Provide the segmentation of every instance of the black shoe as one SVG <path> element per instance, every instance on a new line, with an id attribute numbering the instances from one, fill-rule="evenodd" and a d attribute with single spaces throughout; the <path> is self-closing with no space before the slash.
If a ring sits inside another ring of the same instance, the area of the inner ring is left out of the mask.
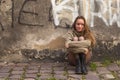
<path id="1" fill-rule="evenodd" d="M 81 65 L 81 63 L 79 55 L 76 54 L 76 64 L 75 73 L 78 74 L 82 74 Z"/>
<path id="2" fill-rule="evenodd" d="M 85 75 L 89 72 L 88 71 L 85 65 L 84 67 L 83 65 L 82 70 L 82 74 Z"/>
<path id="3" fill-rule="evenodd" d="M 81 66 L 76 66 L 75 73 L 78 74 L 82 74 Z"/>
<path id="4" fill-rule="evenodd" d="M 81 68 L 82 74 L 86 75 L 88 72 L 86 65 L 86 55 L 83 53 L 82 52 L 80 56 L 81 60 Z"/>

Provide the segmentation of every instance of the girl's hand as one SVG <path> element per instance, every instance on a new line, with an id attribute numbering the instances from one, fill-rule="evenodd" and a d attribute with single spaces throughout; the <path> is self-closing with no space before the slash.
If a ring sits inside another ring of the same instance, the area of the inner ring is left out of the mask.
<path id="1" fill-rule="evenodd" d="M 78 41 L 78 37 L 73 37 L 73 41 Z"/>
<path id="2" fill-rule="evenodd" d="M 79 39 L 80 41 L 85 39 L 84 38 L 82 35 L 80 38 L 79 36 Z"/>
<path id="3" fill-rule="evenodd" d="M 66 48 L 69 48 L 69 44 L 67 42 L 65 45 Z"/>

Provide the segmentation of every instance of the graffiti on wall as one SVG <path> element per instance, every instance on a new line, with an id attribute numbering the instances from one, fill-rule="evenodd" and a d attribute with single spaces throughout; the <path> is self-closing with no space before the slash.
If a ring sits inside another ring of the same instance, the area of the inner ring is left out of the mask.
<path id="1" fill-rule="evenodd" d="M 0 25 L 3 32 L 4 29 L 2 23 L 0 23 Z"/>
<path id="2" fill-rule="evenodd" d="M 120 0 L 51 0 L 52 5 L 52 9 L 54 21 L 54 22 L 57 27 L 60 23 L 62 19 L 61 18 L 61 15 L 63 15 L 65 16 L 62 16 L 62 18 L 64 17 L 65 19 L 67 15 L 66 16 L 64 12 L 66 11 L 67 13 L 67 10 L 70 15 L 71 13 L 71 21 L 75 21 L 74 20 L 77 15 L 82 15 L 86 17 L 86 19 L 90 21 L 90 26 L 92 27 L 96 26 L 94 24 L 94 18 L 97 17 L 101 19 L 106 25 L 107 26 L 109 26 L 115 23 L 117 23 L 117 26 L 120 27 L 120 13 L 119 15 L 120 11 Z M 97 3 L 97 7 L 96 5 Z"/>
<path id="3" fill-rule="evenodd" d="M 30 26 L 43 26 L 37 23 L 39 23 L 39 22 L 35 22 L 34 20 L 36 19 L 36 21 L 38 20 L 35 18 L 38 17 L 38 14 L 35 10 L 35 9 L 32 11 L 26 10 L 24 9 L 30 5 L 32 4 L 30 3 L 37 3 L 37 0 L 24 0 L 22 4 L 20 4 L 20 6 L 18 10 L 19 10 L 18 14 L 17 18 L 18 16 L 17 20 L 18 24 Z M 0 4 L 0 10 L 3 14 L 7 14 L 7 11 L 9 11 L 11 12 L 11 27 L 15 27 L 14 26 L 16 20 L 14 19 L 16 19 L 15 16 L 16 15 L 15 12 L 16 8 L 14 8 L 18 5 L 16 4 L 15 3 L 16 0 L 10 0 L 4 1 L 6 0 L 1 0 L 0 2 L 1 6 Z M 4 29 L 3 22 L 1 18 L 0 20 L 0 25 L 3 32 Z M 28 15 L 30 15 L 28 16 L 34 18 L 32 19 L 27 19 L 29 18 L 25 16 Z M 3 11 L 7 8 L 5 7 L 9 7 L 9 10 L 8 9 L 5 11 Z M 6 4 L 9 3 L 9 6 Z M 0 15 L 0 16 L 4 16 L 2 15 Z M 4 7 L 6 8 L 3 8 Z M 6 16 L 7 18 L 7 15 Z M 30 21 L 32 22 L 29 22 Z"/>
<path id="4" fill-rule="evenodd" d="M 91 27 L 93 27 L 95 26 L 94 21 L 95 21 L 95 17 L 97 17 L 103 21 L 106 26 L 109 26 L 114 24 L 115 22 L 119 28 L 120 26 L 120 0 L 51 0 L 51 6 L 49 6 L 48 13 L 46 13 L 49 20 L 47 21 L 53 21 L 55 25 L 56 26 L 60 25 L 62 21 L 65 22 L 63 19 L 64 19 L 70 23 L 72 23 L 74 20 L 76 16 L 81 15 L 85 16 L 89 22 Z M 16 20 L 18 24 L 30 26 L 44 26 L 39 23 L 40 19 L 43 15 L 40 15 L 38 10 L 36 10 L 36 7 L 31 6 L 31 4 L 36 4 L 36 5 L 33 6 L 37 6 L 41 3 L 38 1 L 40 0 L 0 0 L 0 11 L 7 14 L 5 15 L 8 15 L 7 12 L 8 14 L 7 10 L 8 11 L 12 13 L 8 16 L 12 15 L 11 16 L 11 27 L 14 27 L 14 25 L 16 22 Z M 2 20 L 1 17 L 3 17 L 4 16 L 0 15 L 0 23 L 1 30 L 4 30 L 4 24 L 7 21 Z M 17 7 L 18 5 L 17 4 L 21 1 L 20 5 L 21 6 Z M 17 15 L 16 16 L 16 11 L 19 11 Z M 37 9 L 39 9 L 39 7 L 37 7 Z M 6 12 L 3 11 L 6 10 Z M 39 4 L 38 4 L 36 3 L 40 3 Z M 6 17 L 7 20 L 7 16 Z M 4 23 L 2 22 L 4 21 Z M 10 4 L 7 4 L 8 3 Z M 30 6 L 32 7 L 29 7 Z M 29 10 L 30 9 L 32 10 Z"/>
<path id="5" fill-rule="evenodd" d="M 23 18 L 22 19 L 22 14 L 26 14 L 30 15 L 34 17 L 34 16 L 38 17 L 38 13 L 34 11 L 28 11 L 24 10 L 24 8 L 27 4 L 27 3 L 31 2 L 35 2 L 36 4 L 37 0 L 25 0 L 24 3 L 23 3 L 19 13 L 18 22 L 19 24 L 31 26 L 42 26 L 40 24 L 34 23 L 27 23 L 22 20 Z"/>

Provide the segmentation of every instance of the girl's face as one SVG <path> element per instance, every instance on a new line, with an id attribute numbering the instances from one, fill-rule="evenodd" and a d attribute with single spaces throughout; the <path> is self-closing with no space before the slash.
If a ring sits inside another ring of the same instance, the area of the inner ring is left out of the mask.
<path id="1" fill-rule="evenodd" d="M 81 32 L 84 28 L 84 20 L 82 19 L 77 19 L 75 26 L 75 29 L 79 32 Z"/>

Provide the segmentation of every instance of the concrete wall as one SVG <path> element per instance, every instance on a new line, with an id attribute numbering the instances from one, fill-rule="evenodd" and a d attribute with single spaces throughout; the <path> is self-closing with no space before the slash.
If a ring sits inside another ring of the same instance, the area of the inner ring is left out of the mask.
<path id="1" fill-rule="evenodd" d="M 1 26 L 0 33 L 0 60 L 3 61 L 25 61 L 26 55 L 28 58 L 32 58 L 45 59 L 51 58 L 55 60 L 55 58 L 62 60 L 65 53 L 64 46 L 64 41 L 63 37 L 66 32 L 70 29 L 72 23 L 77 15 L 82 15 L 86 17 L 87 21 L 90 26 L 90 28 L 95 34 L 97 40 L 97 44 L 95 48 L 93 50 L 93 59 L 96 60 L 100 57 L 107 56 L 111 57 L 115 56 L 115 60 L 120 54 L 119 55 L 120 49 L 119 51 L 120 46 L 120 0 L 0 0 L 0 28 Z"/>

